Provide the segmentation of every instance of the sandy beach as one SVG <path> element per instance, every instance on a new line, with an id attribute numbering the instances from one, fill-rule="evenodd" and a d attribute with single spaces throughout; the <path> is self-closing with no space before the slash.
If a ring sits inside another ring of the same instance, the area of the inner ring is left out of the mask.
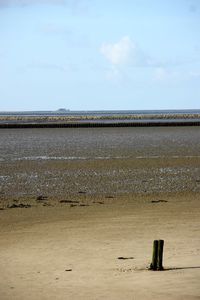
<path id="1" fill-rule="evenodd" d="M 200 242 L 199 238 L 200 218 L 200 183 L 199 128 L 167 128 L 103 129 L 71 130 L 67 129 L 35 130 L 1 130 L 0 149 L 1 153 L 0 196 L 0 299 L 5 300 L 98 299 L 140 299 L 200 299 Z M 164 271 L 148 271 L 152 257 L 152 244 L 155 239 L 164 239 Z"/>
<path id="2" fill-rule="evenodd" d="M 155 194 L 143 196 L 135 195 L 112 197 L 88 197 L 80 194 L 77 202 L 56 202 L 45 200 L 37 201 L 31 208 L 17 208 L 1 210 L 0 226 L 1 230 L 0 262 L 1 268 L 0 283 L 1 299 L 90 299 L 200 299 L 200 245 L 199 238 L 200 216 L 199 205 L 200 197 L 198 193 L 182 193 L 177 194 Z M 164 254 L 164 265 L 165 271 L 159 272 L 146 270 L 151 262 L 152 246 L 152 240 L 160 238 L 165 239 Z"/>

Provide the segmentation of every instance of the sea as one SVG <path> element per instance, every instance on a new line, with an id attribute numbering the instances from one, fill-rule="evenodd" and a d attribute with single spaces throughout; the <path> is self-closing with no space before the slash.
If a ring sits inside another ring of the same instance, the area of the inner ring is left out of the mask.
<path id="1" fill-rule="evenodd" d="M 200 114 L 200 109 L 179 109 L 163 110 L 91 110 L 85 111 L 81 110 L 79 111 L 75 111 L 62 108 L 64 109 L 60 109 L 53 111 L 0 111 L 0 116 L 110 116 L 108 117 L 117 116 L 122 116 L 131 115 L 129 116 L 138 115 L 170 115 L 191 114 Z"/>
<path id="2" fill-rule="evenodd" d="M 73 111 L 62 108 L 55 111 L 24 111 L 0 112 L 0 126 L 3 127 L 8 125 L 9 126 L 16 124 L 15 126 L 26 123 L 42 124 L 55 123 L 61 123 L 65 122 L 69 123 L 72 121 L 79 124 L 82 123 L 98 124 L 100 123 L 105 125 L 110 123 L 115 124 L 120 123 L 124 123 L 124 126 L 129 123 L 132 123 L 141 126 L 145 125 L 144 123 L 148 124 L 155 123 L 156 127 L 160 123 L 174 123 L 172 124 L 181 123 L 190 123 L 190 120 L 198 126 L 200 123 L 200 109 L 169 110 L 111 110 L 89 111 Z"/>

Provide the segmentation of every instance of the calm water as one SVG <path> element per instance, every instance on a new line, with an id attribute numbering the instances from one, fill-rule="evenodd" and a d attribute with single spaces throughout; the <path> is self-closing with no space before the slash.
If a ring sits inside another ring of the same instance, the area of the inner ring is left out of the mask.
<path id="1" fill-rule="evenodd" d="M 196 156 L 200 155 L 200 127 L 192 127 L 152 128 L 147 128 L 74 128 L 46 129 L 0 129 L 0 161 L 6 161 L 44 159 L 87 159 L 127 157 L 150 156 L 183 156 L 187 155 Z"/>
<path id="2" fill-rule="evenodd" d="M 200 188 L 197 183 L 200 177 L 200 127 L 174 127 L 144 128 L 86 128 L 36 129 L 0 129 L 0 190 L 2 194 L 15 195 L 45 193 L 45 194 L 76 192 L 81 188 L 91 193 L 121 193 L 139 191 L 148 192 L 155 191 L 186 190 L 190 189 L 195 191 Z"/>
<path id="3" fill-rule="evenodd" d="M 4 112 L 0 112 L 0 116 L 4 115 L 13 116 L 24 116 L 22 115 L 31 116 L 53 116 L 51 115 L 58 116 L 88 116 L 106 116 L 127 115 L 142 114 L 146 115 L 157 114 L 157 115 L 164 114 L 200 114 L 200 109 L 184 109 L 182 110 L 116 110 L 88 111 L 73 111 L 67 110 L 63 112 L 57 111 L 34 111 Z"/>

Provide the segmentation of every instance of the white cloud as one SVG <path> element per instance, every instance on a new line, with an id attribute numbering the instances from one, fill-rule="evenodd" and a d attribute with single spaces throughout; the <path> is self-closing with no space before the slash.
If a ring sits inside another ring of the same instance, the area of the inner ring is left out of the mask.
<path id="1" fill-rule="evenodd" d="M 167 61 L 165 62 L 157 60 L 145 54 L 133 40 L 128 36 L 123 36 L 118 42 L 114 43 L 103 43 L 100 48 L 101 53 L 107 61 L 108 65 L 106 75 L 106 79 L 118 81 L 123 79 L 127 77 L 135 78 L 133 74 L 143 74 L 144 78 L 151 72 L 151 78 L 155 81 L 162 83 L 167 83 L 174 84 L 181 81 L 186 80 L 190 77 L 199 77 L 199 72 L 194 72 L 189 75 L 187 72 L 181 72 L 178 67 L 184 64 L 184 61 Z"/>
<path id="2" fill-rule="evenodd" d="M 123 36 L 118 42 L 114 43 L 103 43 L 100 49 L 100 51 L 111 65 L 120 66 L 126 65 L 139 67 L 140 66 L 150 66 L 151 63 L 149 59 L 143 52 L 135 42 L 128 36 Z"/>
<path id="3" fill-rule="evenodd" d="M 127 36 L 125 36 L 118 42 L 113 44 L 107 43 L 102 44 L 101 48 L 100 49 L 101 52 L 109 62 L 113 65 L 122 65 L 128 63 L 135 54 L 136 46 L 132 40 Z"/>
<path id="4" fill-rule="evenodd" d="M 101 53 L 109 63 L 109 68 L 110 68 L 106 75 L 107 80 L 108 79 L 117 79 L 122 78 L 122 73 L 125 73 L 125 68 L 130 66 L 133 67 L 139 67 L 150 66 L 151 62 L 149 60 L 143 52 L 133 40 L 128 36 L 123 36 L 118 42 L 114 43 L 103 43 L 100 48 Z"/>

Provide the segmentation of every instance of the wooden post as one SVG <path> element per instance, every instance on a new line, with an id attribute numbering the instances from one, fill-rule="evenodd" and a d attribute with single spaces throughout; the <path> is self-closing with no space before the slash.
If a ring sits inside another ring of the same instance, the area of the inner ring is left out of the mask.
<path id="1" fill-rule="evenodd" d="M 150 266 L 150 270 L 157 270 L 157 266 L 158 250 L 158 240 L 154 240 L 153 245 L 153 251 L 152 258 L 152 262 Z"/>
<path id="2" fill-rule="evenodd" d="M 163 254 L 164 240 L 158 240 L 158 255 L 157 266 L 157 270 L 163 270 L 163 264 L 162 266 L 163 260 Z"/>

